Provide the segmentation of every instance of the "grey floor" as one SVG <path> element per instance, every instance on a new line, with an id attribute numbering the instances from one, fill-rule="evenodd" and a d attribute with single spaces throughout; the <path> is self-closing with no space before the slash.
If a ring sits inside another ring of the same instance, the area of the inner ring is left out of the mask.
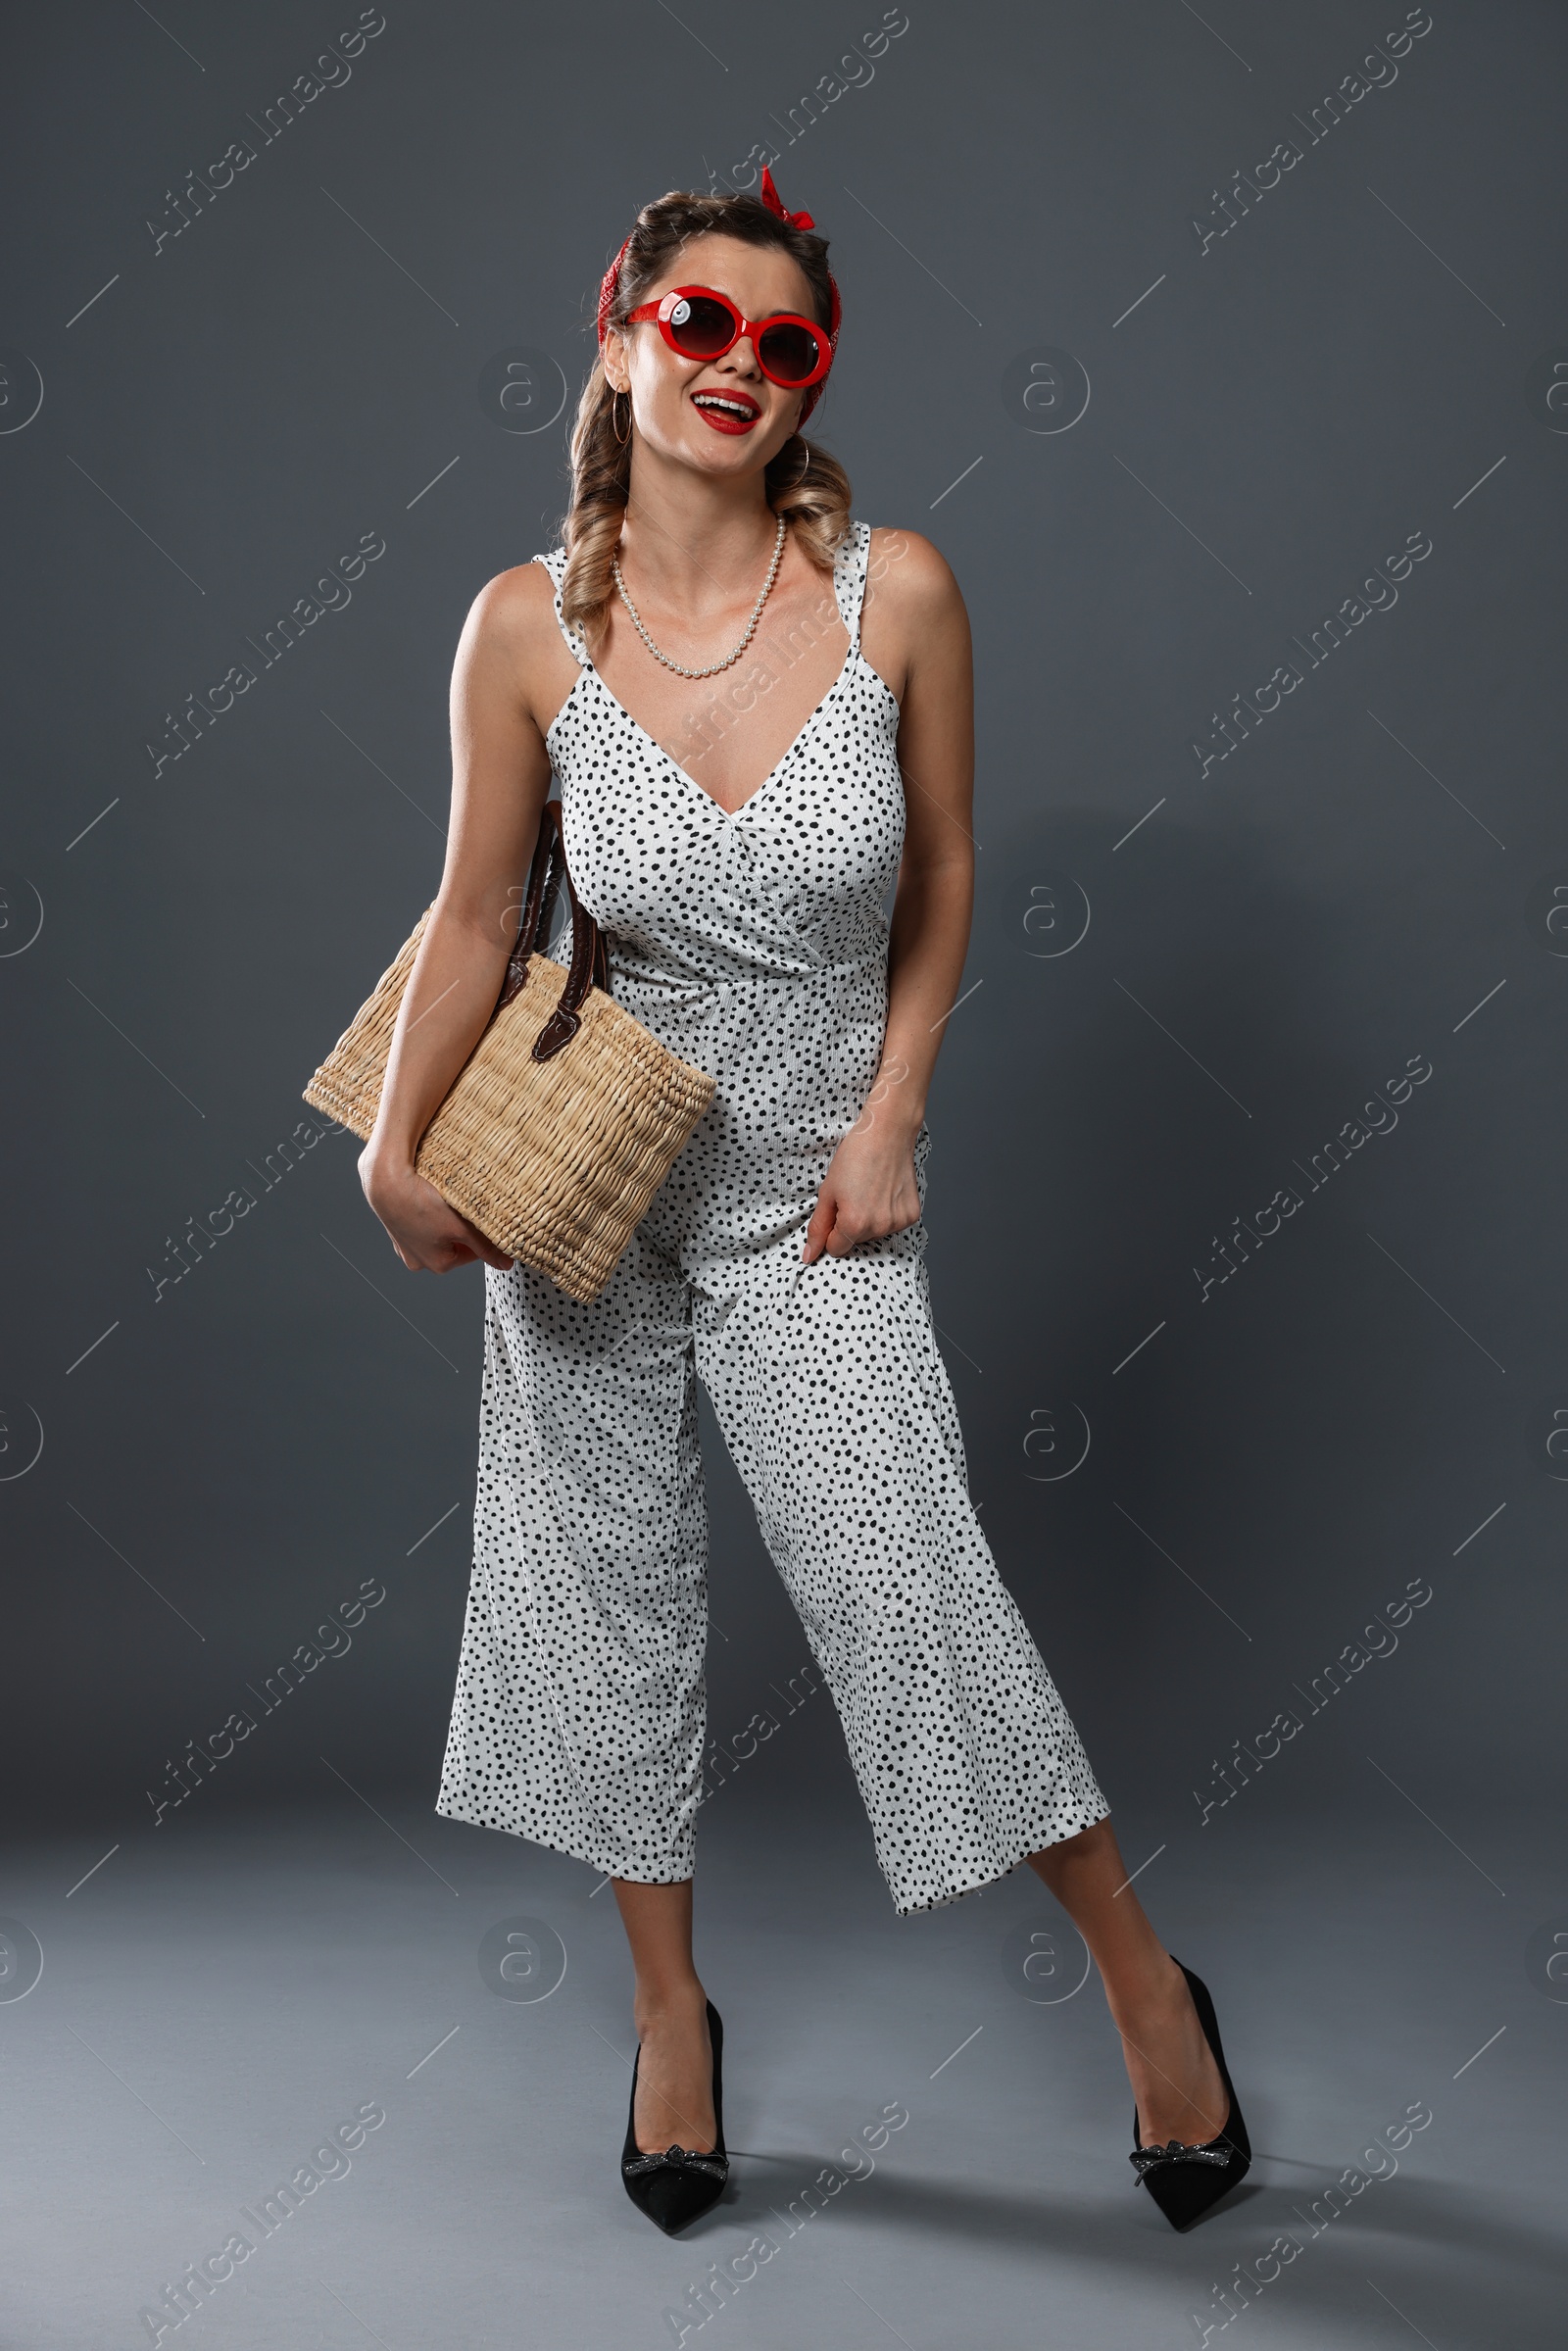
<path id="1" fill-rule="evenodd" d="M 1027 1871 L 943 1912 L 901 1923 L 891 1912 L 860 1823 L 835 1802 L 820 1825 L 786 1789 L 729 1790 L 704 1823 L 700 1910 L 706 1973 L 726 2019 L 732 2184 L 721 2207 L 681 2240 L 662 2239 L 633 2211 L 615 2177 L 628 2082 L 627 1966 L 610 1897 L 578 1864 L 387 1799 L 373 1812 L 339 1787 L 314 1811 L 172 1818 L 96 1868 L 90 1836 L 33 1844 L 12 1871 L 1 2028 L 11 2178 L 4 2211 L 5 2346 L 111 2351 L 149 2341 L 298 2347 L 729 2345 L 1073 2346 L 1082 2351 L 1236 2340 L 1214 2289 L 1259 2262 L 1269 2277 L 1235 2325 L 1257 2343 L 1465 2346 L 1562 2342 L 1562 2049 L 1568 2015 L 1527 1964 L 1531 1935 L 1554 1914 L 1546 1825 L 1380 1817 L 1354 1838 L 1312 1818 L 1232 1822 L 1151 1862 L 1139 1886 L 1171 1947 L 1210 1981 L 1259 2156 L 1250 2181 L 1195 2234 L 1177 2237 L 1131 2180 L 1128 2094 L 1095 1983 L 1076 1991 L 1082 1949 Z M 138 2316 L 238 2232 L 254 2249 L 177 2327 Z M 348 2156 L 312 2155 L 365 2108 L 385 2117 Z M 1365 2153 L 1412 2111 L 1431 2118 L 1396 2158 Z M 1033 1934 L 1048 1937 L 1035 1988 L 1067 1996 L 1026 1998 L 1021 1957 Z M 292 2209 L 258 2227 L 261 2202 L 307 2166 Z M 852 2178 L 842 2149 L 907 2114 Z M 1350 2166 L 1365 2182 L 1337 2213 L 1319 2200 Z M 738 2255 L 745 2281 L 690 2298 Z M 810 2218 L 802 2192 L 829 2167 L 830 2191 Z M 1266 2251 L 1284 2234 L 1299 2247 L 1283 2266 Z"/>

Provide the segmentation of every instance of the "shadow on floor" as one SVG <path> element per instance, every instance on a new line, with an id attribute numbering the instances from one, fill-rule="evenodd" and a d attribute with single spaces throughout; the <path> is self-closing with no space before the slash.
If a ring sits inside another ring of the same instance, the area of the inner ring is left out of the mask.
<path id="1" fill-rule="evenodd" d="M 1315 2317 L 1338 2340 L 1364 2327 L 1386 2341 L 1391 2308 L 1403 2319 L 1408 2302 L 1430 2310 L 1435 2282 L 1442 2294 L 1445 2350 L 1494 2351 L 1506 2297 L 1509 2351 L 1561 2351 L 1561 2241 L 1508 2216 L 1483 2195 L 1405 2176 L 1370 2184 L 1355 2203 L 1323 2224 L 1308 2209 L 1327 2183 L 1322 2165 L 1260 2156 L 1251 2176 L 1191 2232 L 1175 2233 L 1129 2177 L 1125 2206 L 1007 2189 L 967 2180 L 904 2179 L 887 2169 L 842 2186 L 823 2209 L 802 2220 L 801 2188 L 823 2169 L 819 2154 L 730 2151 L 738 2171 L 718 2207 L 683 2238 L 695 2248 L 721 2228 L 739 2225 L 767 2236 L 781 2250 L 808 2226 L 829 2226 L 838 2208 L 853 2212 L 861 2227 L 906 2232 L 928 2252 L 936 2241 L 1094 2267 L 1106 2274 L 1136 2272 L 1147 2284 L 1162 2278 L 1218 2336 L 1229 2323 L 1208 2282 L 1259 2258 L 1278 2237 L 1289 2236 L 1300 2249 L 1268 2285 L 1255 2286 L 1250 2301 L 1300 2321 Z M 1262 2177 L 1278 2167 L 1316 2175 L 1298 2189 Z M 1354 2313 L 1357 2296 L 1366 2300 L 1364 2323 Z"/>

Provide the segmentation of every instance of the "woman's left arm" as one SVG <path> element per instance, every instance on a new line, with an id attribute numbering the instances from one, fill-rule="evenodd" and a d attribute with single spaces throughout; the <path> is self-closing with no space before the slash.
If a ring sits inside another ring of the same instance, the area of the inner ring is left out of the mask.
<path id="1" fill-rule="evenodd" d="M 881 577 L 867 595 L 861 639 L 866 658 L 901 702 L 898 754 L 906 789 L 906 834 L 891 927 L 888 1015 L 880 1068 L 864 1108 L 834 1153 L 806 1235 L 805 1264 L 912 1226 L 921 1213 L 911 1154 L 922 1123 L 930 1079 L 958 988 L 969 940 L 973 890 L 973 698 L 971 642 L 966 611 L 953 573 L 934 546 L 911 533 L 874 533 L 870 568 Z"/>

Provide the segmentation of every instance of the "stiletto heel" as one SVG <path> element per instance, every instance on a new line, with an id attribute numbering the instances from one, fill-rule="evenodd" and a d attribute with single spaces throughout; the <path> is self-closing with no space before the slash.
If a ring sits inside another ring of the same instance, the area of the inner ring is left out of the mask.
<path id="1" fill-rule="evenodd" d="M 645 2153 L 638 2149 L 635 2131 L 635 2102 L 641 2044 L 634 2065 L 628 2124 L 620 2167 L 625 2190 L 641 2212 L 667 2234 L 676 2233 L 716 2204 L 727 2181 L 729 2169 L 723 2131 L 721 2064 L 722 2023 L 710 2000 L 706 2009 L 712 2050 L 712 2092 L 715 2121 L 715 2144 L 710 2153 L 695 2153 L 675 2143 L 662 2153 Z"/>
<path id="2" fill-rule="evenodd" d="M 1161 2147 L 1143 2147 L 1135 2105 L 1134 2149 L 1130 2157 L 1139 2178 L 1174 2229 L 1186 2230 L 1247 2175 L 1252 2155 L 1247 2130 L 1225 2061 L 1212 1999 L 1201 1980 L 1183 1966 L 1182 1971 L 1230 2102 L 1222 2131 L 1206 2143 L 1189 2146 L 1173 2139 Z"/>

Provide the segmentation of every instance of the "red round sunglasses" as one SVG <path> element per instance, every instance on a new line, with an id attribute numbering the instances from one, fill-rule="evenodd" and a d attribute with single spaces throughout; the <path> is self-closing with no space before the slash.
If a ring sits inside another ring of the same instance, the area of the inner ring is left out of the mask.
<path id="1" fill-rule="evenodd" d="M 832 365 L 833 349 L 827 332 L 804 317 L 780 313 L 760 322 L 748 321 L 729 298 L 710 287 L 692 285 L 677 288 L 629 312 L 626 323 L 655 322 L 667 346 L 683 358 L 708 362 L 723 356 L 743 337 L 750 340 L 762 375 L 782 388 L 803 389 L 820 382 Z"/>

